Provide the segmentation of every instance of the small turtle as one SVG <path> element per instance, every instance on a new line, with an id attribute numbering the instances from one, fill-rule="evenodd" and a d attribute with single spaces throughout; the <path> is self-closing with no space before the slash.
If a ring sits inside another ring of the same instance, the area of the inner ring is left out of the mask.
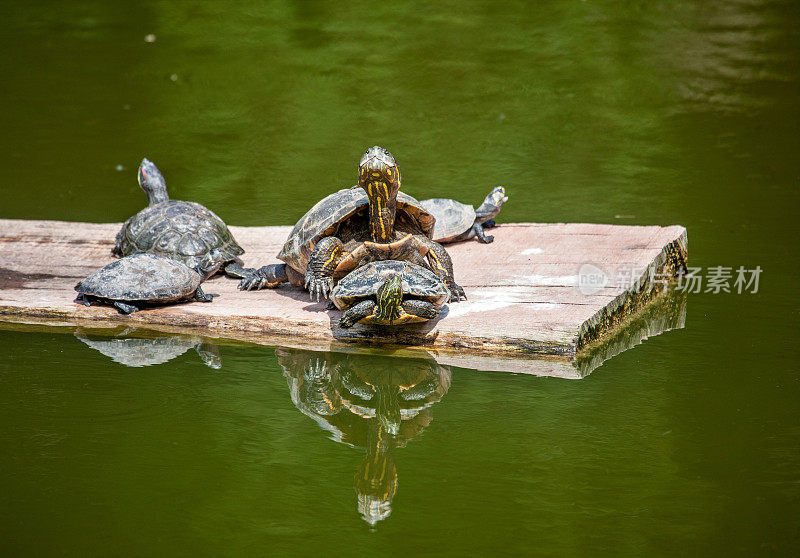
<path id="1" fill-rule="evenodd" d="M 450 290 L 452 302 L 466 298 L 462 288 L 455 283 L 451 260 L 444 247 L 431 240 L 435 220 L 415 199 L 399 191 L 401 184 L 400 170 L 392 154 L 382 147 L 374 146 L 366 151 L 359 162 L 357 186 L 339 191 L 326 197 L 309 210 L 295 225 L 278 257 L 286 263 L 265 266 L 248 275 L 240 282 L 239 288 L 245 290 L 267 287 L 271 288 L 288 281 L 295 286 L 306 286 L 313 298 L 328 297 L 335 281 L 365 263 L 382 260 L 407 260 L 428 267 L 444 280 Z"/>
<path id="2" fill-rule="evenodd" d="M 201 204 L 169 199 L 164 178 L 154 164 L 145 158 L 140 165 L 138 173 L 139 184 L 148 196 L 149 205 L 124 223 L 116 238 L 112 254 L 119 257 L 145 252 L 174 257 L 193 269 L 213 249 L 219 249 L 223 257 L 223 265 L 226 272 L 236 277 L 244 276 L 241 260 L 237 257 L 245 252 L 235 240 L 225 223 L 215 214 Z"/>
<path id="3" fill-rule="evenodd" d="M 139 310 L 147 303 L 168 303 L 183 300 L 193 300 L 203 302 L 211 302 L 212 296 L 204 294 L 199 285 L 218 270 L 224 258 L 219 249 L 212 249 L 195 268 L 191 268 L 175 259 L 148 253 L 141 253 L 124 257 L 109 264 L 78 283 L 74 289 L 79 292 L 76 302 L 89 306 L 96 302 L 108 303 L 117 308 L 121 313 L 128 314 Z"/>
<path id="4" fill-rule="evenodd" d="M 446 243 L 467 240 L 477 236 L 478 241 L 484 243 L 491 243 L 495 237 L 485 235 L 484 229 L 494 227 L 495 223 L 493 218 L 499 213 L 503 205 L 508 199 L 502 186 L 498 186 L 487 195 L 482 205 L 476 209 L 472 206 L 465 205 L 453 199 L 438 198 L 423 200 L 419 202 L 421 206 L 436 218 L 433 240 L 442 243 Z"/>
<path id="5" fill-rule="evenodd" d="M 345 311 L 338 325 L 343 328 L 349 328 L 357 322 L 387 325 L 426 321 L 435 318 L 450 295 L 447 285 L 436 274 L 425 268 L 406 261 L 384 260 L 367 264 L 346 276 L 332 291 L 331 300 L 336 307 Z"/>

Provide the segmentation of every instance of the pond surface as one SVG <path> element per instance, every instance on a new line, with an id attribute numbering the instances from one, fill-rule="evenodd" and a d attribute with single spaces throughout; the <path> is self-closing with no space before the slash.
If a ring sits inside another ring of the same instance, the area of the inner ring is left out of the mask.
<path id="1" fill-rule="evenodd" d="M 425 360 L 305 353 L 258 346 L 211 345 L 189 337 L 150 346 L 149 367 L 109 350 L 112 339 L 61 328 L 36 332 L 0 329 L 0 547 L 5 555 L 207 555 L 392 553 L 602 555 L 672 554 L 717 555 L 788 554 L 800 544 L 800 382 L 798 378 L 798 234 L 800 6 L 790 1 L 609 2 L 449 2 L 390 5 L 311 2 L 6 2 L 0 36 L 3 77 L 0 92 L 0 218 L 121 221 L 146 205 L 135 170 L 144 155 L 159 164 L 174 198 L 201 202 L 235 225 L 291 225 L 318 197 L 354 182 L 358 159 L 366 146 L 388 146 L 404 171 L 403 190 L 416 197 L 452 196 L 475 204 L 497 183 L 510 192 L 499 221 L 683 224 L 689 230 L 690 266 L 763 268 L 758 293 L 689 294 L 685 328 L 663 334 L 609 360 L 582 381 L 450 369 Z"/>

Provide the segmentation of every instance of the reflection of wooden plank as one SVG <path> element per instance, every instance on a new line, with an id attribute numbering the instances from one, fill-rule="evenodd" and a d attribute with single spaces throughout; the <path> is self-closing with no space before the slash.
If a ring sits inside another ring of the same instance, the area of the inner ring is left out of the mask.
<path id="1" fill-rule="evenodd" d="M 441 319 L 434 322 L 387 329 L 359 325 L 347 331 L 336 327 L 340 312 L 326 310 L 327 303 L 312 302 L 305 291 L 285 286 L 275 290 L 238 292 L 235 281 L 219 275 L 203 285 L 206 292 L 220 295 L 210 304 L 193 303 L 153 309 L 123 317 L 110 307 L 95 306 L 89 308 L 74 304 L 74 283 L 111 260 L 110 251 L 119 224 L 97 224 L 44 221 L 0 220 L 0 320 L 32 323 L 63 323 L 112 326 L 119 323 L 186 328 L 219 337 L 280 343 L 303 339 L 303 345 L 316 346 L 353 342 L 415 344 L 445 352 L 510 357 L 537 354 L 573 358 L 578 350 L 605 335 L 619 322 L 637 312 L 655 294 L 646 278 L 654 273 L 673 274 L 686 258 L 686 231 L 681 227 L 650 227 L 579 224 L 507 224 L 494 229 L 495 243 L 486 246 L 473 241 L 447 246 L 454 263 L 456 279 L 465 289 L 470 301 L 447 306 Z M 287 227 L 230 227 L 239 242 L 247 251 L 243 258 L 249 267 L 272 263 L 291 228 Z M 609 283 L 591 292 L 577 288 L 582 264 L 591 264 L 604 271 Z"/>

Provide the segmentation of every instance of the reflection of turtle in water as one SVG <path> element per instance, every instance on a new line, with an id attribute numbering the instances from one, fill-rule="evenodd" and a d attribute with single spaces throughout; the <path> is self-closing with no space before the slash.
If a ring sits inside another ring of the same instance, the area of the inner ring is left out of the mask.
<path id="1" fill-rule="evenodd" d="M 225 271 L 239 278 L 244 272 L 238 256 L 245 252 L 236 242 L 226 224 L 215 214 L 199 203 L 169 199 L 164 178 L 152 161 L 143 158 L 138 175 L 139 184 L 148 196 L 149 206 L 127 220 L 117 235 L 113 254 L 120 257 L 143 252 L 147 252 L 176 258 L 190 267 L 195 267 L 211 250 L 219 249 Z"/>
<path id="2" fill-rule="evenodd" d="M 358 171 L 358 186 L 331 194 L 312 207 L 295 225 L 278 257 L 286 263 L 265 266 L 245 276 L 238 287 L 247 290 L 276 286 L 287 281 L 296 286 L 306 285 L 313 298 L 327 297 L 336 281 L 354 269 L 371 261 L 386 260 L 407 260 L 430 268 L 446 283 L 455 302 L 465 297 L 463 289 L 454 282 L 451 259 L 444 248 L 430 239 L 434 226 L 434 218 L 421 208 L 417 200 L 400 192 L 401 182 L 400 170 L 390 152 L 376 145 L 368 150 L 361 158 Z"/>
<path id="3" fill-rule="evenodd" d="M 419 434 L 432 420 L 431 408 L 449 389 L 451 373 L 449 368 L 441 366 L 431 360 L 390 358 L 384 356 L 313 352 L 294 349 L 277 349 L 276 353 L 290 387 L 293 402 L 305 414 L 313 418 L 339 442 L 366 449 L 366 454 L 355 476 L 355 487 L 358 497 L 358 508 L 364 520 L 373 525 L 391 514 L 391 503 L 398 486 L 397 469 L 393 459 L 393 450 Z"/>
<path id="4" fill-rule="evenodd" d="M 168 257 L 147 253 L 140 253 L 124 257 L 109 264 L 79 282 L 74 288 L 79 294 L 75 301 L 89 307 L 95 303 L 113 304 L 121 313 L 129 314 L 137 311 L 150 304 L 164 304 L 187 300 L 203 302 L 211 302 L 212 296 L 204 293 L 199 285 L 218 270 L 222 257 L 219 249 L 214 249 L 203 258 L 197 266 L 191 268 L 179 261 Z"/>
<path id="5" fill-rule="evenodd" d="M 220 369 L 222 365 L 221 357 L 217 346 L 206 342 L 197 337 L 176 335 L 172 336 L 162 336 L 151 338 L 123 337 L 132 334 L 135 330 L 126 330 L 119 336 L 107 338 L 89 338 L 83 330 L 79 329 L 75 331 L 75 337 L 90 347 L 109 357 L 114 361 L 129 367 L 141 367 L 161 364 L 171 360 L 183 354 L 190 349 L 194 348 L 205 364 L 214 369 Z"/>
<path id="6" fill-rule="evenodd" d="M 371 263 L 354 271 L 341 280 L 331 293 L 331 300 L 336 307 L 345 311 L 339 322 L 340 327 L 349 328 L 358 322 L 382 325 L 397 325 L 405 323 L 422 322 L 435 318 L 449 297 L 448 289 L 442 280 L 430 270 L 406 261 L 385 260 Z"/>
<path id="7" fill-rule="evenodd" d="M 452 199 L 435 198 L 420 201 L 420 205 L 436 218 L 436 222 L 433 237 L 436 242 L 445 243 L 471 239 L 477 237 L 479 242 L 488 243 L 492 242 L 494 237 L 485 235 L 484 228 L 490 228 L 495 226 L 494 218 L 500 211 L 504 203 L 508 200 L 504 187 L 500 186 L 493 189 L 486 197 L 482 205 L 476 209 Z"/>

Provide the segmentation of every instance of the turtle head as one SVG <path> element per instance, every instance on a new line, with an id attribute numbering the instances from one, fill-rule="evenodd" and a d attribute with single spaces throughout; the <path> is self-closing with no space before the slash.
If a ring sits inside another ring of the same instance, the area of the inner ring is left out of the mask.
<path id="1" fill-rule="evenodd" d="M 490 219 L 495 217 L 500 211 L 503 205 L 508 199 L 504 187 L 498 186 L 493 189 L 486 197 L 482 205 L 476 209 L 476 215 L 478 223 L 482 223 Z"/>
<path id="2" fill-rule="evenodd" d="M 363 520 L 372 526 L 387 518 L 392 512 L 392 501 L 396 493 L 398 482 L 397 469 L 391 453 L 383 454 L 369 455 L 361 462 L 355 477 L 355 488 L 357 495 L 358 509 Z"/>
<path id="3" fill-rule="evenodd" d="M 393 274 L 388 277 L 378 289 L 376 294 L 377 302 L 374 312 L 376 321 L 390 323 L 394 320 L 400 318 L 400 313 L 403 294 L 401 277 L 397 274 Z"/>
<path id="4" fill-rule="evenodd" d="M 401 185 L 401 177 L 400 170 L 392 154 L 387 150 L 377 145 L 368 149 L 361 158 L 358 171 L 358 185 L 365 190 L 369 199 L 370 223 L 373 242 L 387 242 L 392 239 L 397 195 Z"/>
<path id="5" fill-rule="evenodd" d="M 140 186 L 147 194 L 150 206 L 169 200 L 164 178 L 154 163 L 145 158 L 139 166 L 138 177 L 138 181 Z"/>
<path id="6" fill-rule="evenodd" d="M 204 279 L 204 280 L 216 273 L 219 269 L 225 260 L 225 258 L 222 252 L 219 248 L 214 248 L 202 258 L 198 265 L 194 268 Z"/>

